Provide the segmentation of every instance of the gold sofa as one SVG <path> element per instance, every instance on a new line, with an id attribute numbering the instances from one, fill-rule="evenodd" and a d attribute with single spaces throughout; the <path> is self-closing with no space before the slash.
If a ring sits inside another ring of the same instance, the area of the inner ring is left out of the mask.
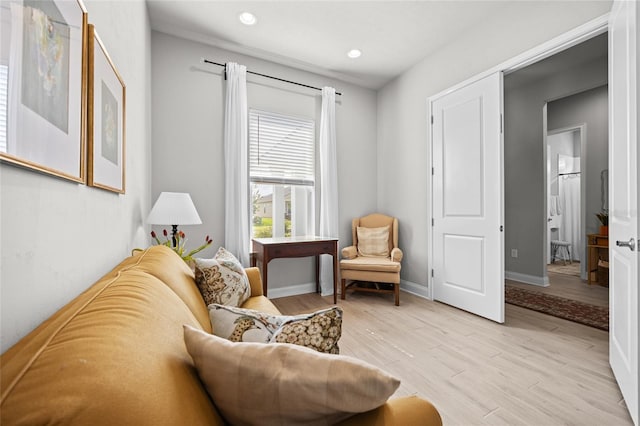
<path id="1" fill-rule="evenodd" d="M 125 260 L 2 355 L 0 359 L 1 373 L 0 425 L 76 424 L 83 425 L 219 425 L 225 424 L 199 379 L 184 343 L 183 323 L 211 333 L 208 311 L 195 284 L 193 272 L 174 252 L 163 246 L 155 246 Z M 416 396 L 391 400 L 378 409 L 349 418 L 343 423 L 348 425 L 419 424 L 441 424 L 440 415 L 430 403 Z M 278 314 L 277 308 L 263 295 L 259 271 L 250 267 L 247 271 L 251 284 L 252 297 L 242 306 Z"/>

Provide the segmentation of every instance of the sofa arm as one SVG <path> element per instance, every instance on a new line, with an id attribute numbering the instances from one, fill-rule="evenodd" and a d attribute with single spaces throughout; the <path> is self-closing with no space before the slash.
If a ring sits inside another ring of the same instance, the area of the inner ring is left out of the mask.
<path id="1" fill-rule="evenodd" d="M 424 399 L 414 396 L 393 399 L 388 401 L 384 405 L 373 410 L 355 415 L 339 423 L 339 425 L 344 426 L 366 425 L 368 426 L 401 425 L 442 426 L 442 420 L 438 411 L 431 403 Z"/>
<path id="2" fill-rule="evenodd" d="M 396 247 L 397 248 L 393 248 L 391 252 L 391 257 L 392 261 L 401 262 L 402 258 L 403 258 L 403 254 L 402 250 Z"/>
<path id="3" fill-rule="evenodd" d="M 357 250 L 355 246 L 350 246 L 343 248 L 341 251 L 342 257 L 345 259 L 352 259 L 356 257 L 357 257 Z"/>
<path id="4" fill-rule="evenodd" d="M 263 296 L 263 289 L 260 271 L 257 267 L 244 268 L 250 282 L 251 290 L 251 297 L 259 296 Z"/>

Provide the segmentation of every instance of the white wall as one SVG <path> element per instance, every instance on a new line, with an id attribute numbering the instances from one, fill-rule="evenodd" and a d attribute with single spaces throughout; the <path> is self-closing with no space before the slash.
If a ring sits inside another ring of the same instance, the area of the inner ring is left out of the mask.
<path id="1" fill-rule="evenodd" d="M 199 63 L 201 56 L 219 63 L 232 61 L 245 65 L 250 70 L 319 87 L 331 85 L 344 95 L 337 97 L 336 112 L 339 194 L 340 247 L 351 245 L 351 218 L 375 211 L 377 198 L 376 179 L 376 95 L 374 91 L 295 69 L 154 31 L 152 35 L 153 87 L 153 200 L 163 191 L 189 192 L 203 221 L 203 225 L 182 227 L 189 238 L 188 247 L 195 246 L 208 233 L 214 240 L 213 246 L 200 253 L 200 257 L 212 257 L 218 247 L 224 245 L 224 169 L 223 132 L 225 83 L 223 76 L 223 68 Z M 316 139 L 319 135 L 321 101 L 320 92 L 255 76 L 248 75 L 248 107 L 312 118 L 316 123 Z M 312 259 L 275 259 L 269 265 L 269 288 L 278 290 L 270 292 L 270 296 L 285 294 L 283 288 L 315 282 Z"/>
<path id="2" fill-rule="evenodd" d="M 609 11 L 610 1 L 595 2 L 533 2 L 524 4 L 520 2 L 517 13 L 513 4 L 507 6 L 492 19 L 483 21 L 416 65 L 378 92 L 378 208 L 398 217 L 400 225 L 399 235 L 400 245 L 405 253 L 402 271 L 403 280 L 427 287 L 428 277 L 428 219 L 430 215 L 430 192 L 428 187 L 430 168 L 430 138 L 427 132 L 427 99 L 432 96 L 464 80 L 484 71 Z"/>
<path id="3" fill-rule="evenodd" d="M 123 2 L 90 0 L 84 0 L 90 23 L 95 24 L 98 32 L 127 86 L 126 174 L 126 195 L 119 195 L 62 180 L 5 164 L 0 164 L 0 243 L 1 255 L 0 304 L 1 310 L 0 351 L 4 352 L 18 340 L 99 278 L 130 253 L 132 249 L 146 243 L 143 219 L 150 207 L 150 160 L 151 156 L 150 119 L 150 27 L 145 3 L 141 0 Z"/>

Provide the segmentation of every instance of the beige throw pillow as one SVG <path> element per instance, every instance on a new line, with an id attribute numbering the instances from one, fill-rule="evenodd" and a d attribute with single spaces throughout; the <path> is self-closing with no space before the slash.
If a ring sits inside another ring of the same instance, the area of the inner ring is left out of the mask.
<path id="1" fill-rule="evenodd" d="M 400 381 L 374 366 L 347 356 L 323 354 L 301 346 L 286 344 L 235 343 L 184 325 L 185 343 L 200 377 L 212 399 L 228 423 L 238 426 L 247 425 L 332 425 L 354 414 L 371 410 L 383 405 L 399 386 Z"/>
<path id="2" fill-rule="evenodd" d="M 198 258 L 194 259 L 195 263 L 195 281 L 202 295 L 206 305 L 214 303 L 230 306 L 240 306 L 251 296 L 251 289 L 249 281 L 245 271 L 241 264 L 232 254 L 221 246 L 213 259 L 202 259 Z"/>
<path id="3" fill-rule="evenodd" d="M 389 257 L 389 226 L 374 228 L 357 227 L 358 253 L 361 256 Z"/>

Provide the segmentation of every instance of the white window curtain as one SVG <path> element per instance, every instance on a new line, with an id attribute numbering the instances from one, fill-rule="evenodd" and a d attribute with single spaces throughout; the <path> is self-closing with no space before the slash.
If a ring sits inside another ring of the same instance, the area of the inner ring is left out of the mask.
<path id="1" fill-rule="evenodd" d="M 320 161 L 320 211 L 319 234 L 323 237 L 338 237 L 338 183 L 335 114 L 335 88 L 325 87 L 322 90 L 322 104 L 319 147 Z M 322 255 L 320 261 L 320 282 L 322 295 L 328 295 L 333 294 L 333 261 L 329 255 Z"/>
<path id="2" fill-rule="evenodd" d="M 248 107 L 247 109 L 246 66 L 231 62 L 226 64 L 226 75 L 227 79 L 226 90 L 224 135 L 225 175 L 225 248 L 233 253 L 244 266 L 249 266 L 249 243 L 250 239 L 249 220 L 249 204 L 247 122 Z"/>

